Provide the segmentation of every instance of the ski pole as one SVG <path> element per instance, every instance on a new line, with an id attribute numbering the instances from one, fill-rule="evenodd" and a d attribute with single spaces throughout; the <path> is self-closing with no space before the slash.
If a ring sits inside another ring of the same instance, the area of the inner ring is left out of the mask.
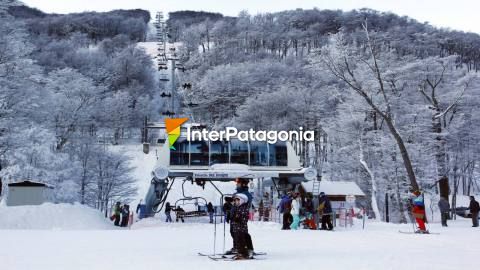
<path id="1" fill-rule="evenodd" d="M 213 251 L 213 255 L 217 254 L 216 253 L 216 223 L 217 225 L 216 220 L 216 213 L 214 213 L 214 240 Z"/>

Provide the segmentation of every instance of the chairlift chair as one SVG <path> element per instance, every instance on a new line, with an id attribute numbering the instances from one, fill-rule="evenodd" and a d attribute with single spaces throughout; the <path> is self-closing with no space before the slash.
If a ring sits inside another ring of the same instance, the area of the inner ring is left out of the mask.
<path id="1" fill-rule="evenodd" d="M 160 81 L 164 81 L 165 82 L 170 80 L 166 74 L 161 74 L 160 78 L 159 79 Z"/>

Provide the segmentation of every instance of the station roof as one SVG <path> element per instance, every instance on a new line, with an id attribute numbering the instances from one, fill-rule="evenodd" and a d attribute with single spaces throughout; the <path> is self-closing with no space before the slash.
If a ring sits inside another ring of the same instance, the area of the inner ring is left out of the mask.
<path id="1" fill-rule="evenodd" d="M 344 196 L 348 195 L 361 196 L 365 196 L 365 194 L 355 182 L 343 181 L 320 181 L 320 192 L 325 192 L 326 195 L 335 196 Z M 302 183 L 302 186 L 306 192 L 312 192 L 313 188 L 313 181 L 308 181 L 310 182 Z"/>
<path id="2" fill-rule="evenodd" d="M 30 181 L 26 180 L 26 181 L 17 182 L 13 183 L 9 183 L 8 186 L 11 187 L 44 187 L 51 188 L 48 185 L 43 183 Z"/>

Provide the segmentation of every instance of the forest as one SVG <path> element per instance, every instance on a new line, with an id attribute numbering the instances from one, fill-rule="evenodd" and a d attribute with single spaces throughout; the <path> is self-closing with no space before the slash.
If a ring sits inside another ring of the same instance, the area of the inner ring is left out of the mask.
<path id="1" fill-rule="evenodd" d="M 197 16 L 195 25 L 181 13 L 170 14 L 169 24 L 173 34 L 171 39 L 182 44 L 181 56 L 187 70 L 182 80 L 193 83 L 191 89 L 182 89 L 184 104 L 199 104 L 194 107 L 185 107 L 185 112 L 214 127 L 235 126 L 242 128 L 285 130 L 301 127 L 317 132 L 316 154 L 314 164 L 309 164 L 309 152 L 301 151 L 305 164 L 316 166 L 322 173 L 322 179 L 336 181 L 356 181 L 369 195 L 368 207 L 380 218 L 385 219 L 385 198 L 390 198 L 391 218 L 394 222 L 406 222 L 408 213 L 406 203 L 410 191 L 420 189 L 435 198 L 452 194 L 455 208 L 455 195 L 470 195 L 478 192 L 478 127 L 479 115 L 475 108 L 479 101 L 479 79 L 480 35 L 439 28 L 409 18 L 365 9 L 347 12 L 327 10 L 298 10 L 252 15 L 242 11 L 237 18 L 227 17 L 205 16 L 202 23 Z M 439 188 L 442 179 L 450 188 Z"/>
<path id="2" fill-rule="evenodd" d="M 324 180 L 356 181 L 368 194 L 368 207 L 380 218 L 384 218 L 384 201 L 387 196 L 393 205 L 392 222 L 405 222 L 407 218 L 405 200 L 413 187 L 439 197 L 438 183 L 442 178 L 448 182 L 451 194 L 468 195 L 480 192 L 478 158 L 480 86 L 478 75 L 480 67 L 480 38 L 478 34 L 438 28 L 409 18 L 367 9 L 349 11 L 296 9 L 282 12 L 251 15 L 246 11 L 233 18 L 214 13 L 186 11 L 170 13 L 168 22 L 170 41 L 178 44 L 180 58 L 187 71 L 179 73 L 178 92 L 184 104 L 199 104 L 195 107 L 183 106 L 182 113 L 215 128 L 228 126 L 269 130 L 308 129 L 317 132 L 316 158 L 311 165 L 308 152 L 301 152 L 305 165 L 317 166 Z M 118 10 L 104 13 L 50 14 L 6 1 L 0 5 L 0 176 L 7 182 L 16 179 L 40 179 L 55 186 L 57 200 L 61 202 L 80 202 L 103 210 L 112 199 L 133 197 L 136 191 L 127 158 L 121 153 L 106 151 L 101 142 L 117 144 L 128 138 L 138 139 L 144 117 L 154 120 L 161 118 L 158 97 L 161 86 L 156 79 L 156 72 L 150 56 L 135 44 L 149 40 L 150 12 L 142 10 Z M 192 84 L 191 90 L 180 87 L 185 81 Z"/>

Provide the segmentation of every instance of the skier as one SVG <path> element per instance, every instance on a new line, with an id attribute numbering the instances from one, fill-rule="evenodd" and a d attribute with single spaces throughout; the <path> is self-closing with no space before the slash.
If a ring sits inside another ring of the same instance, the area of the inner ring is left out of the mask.
<path id="1" fill-rule="evenodd" d="M 247 242 L 248 236 L 248 208 L 249 210 L 248 197 L 242 193 L 238 193 L 234 195 L 234 203 L 235 207 L 232 213 L 232 220 L 231 224 L 233 231 L 234 239 L 234 243 L 237 254 L 234 258 L 236 260 L 243 260 L 247 259 L 252 258 L 253 254 L 249 254 L 248 246 Z"/>
<path id="2" fill-rule="evenodd" d="M 291 214 L 293 218 L 293 221 L 290 226 L 291 229 L 296 230 L 299 228 L 300 218 L 300 197 L 298 193 L 294 193 L 291 205 Z"/>
<path id="3" fill-rule="evenodd" d="M 210 201 L 207 205 L 207 211 L 209 215 L 210 221 L 210 223 L 213 223 L 214 208 L 211 202 Z"/>
<path id="4" fill-rule="evenodd" d="M 247 212 L 248 214 L 248 210 L 252 204 L 253 198 L 252 194 L 249 192 L 249 188 L 248 183 L 249 185 L 249 179 L 243 179 L 237 178 L 236 181 L 237 185 L 236 189 L 237 193 L 241 193 L 245 195 L 248 199 L 247 204 L 248 202 L 249 208 L 248 207 Z M 246 239 L 248 251 L 251 256 L 253 256 L 254 252 L 253 242 L 251 236 L 247 231 L 246 235 Z"/>
<path id="5" fill-rule="evenodd" d="M 305 213 L 306 217 L 305 222 L 305 226 L 310 229 L 315 230 L 316 230 L 317 227 L 314 218 L 314 205 L 311 197 L 308 197 L 305 202 Z"/>
<path id="6" fill-rule="evenodd" d="M 479 203 L 475 200 L 474 196 L 470 196 L 470 200 L 469 209 L 471 214 L 472 222 L 473 223 L 472 227 L 479 227 L 479 223 L 478 219 L 479 215 L 480 207 Z"/>
<path id="7" fill-rule="evenodd" d="M 166 220 L 167 224 L 169 222 L 172 222 L 171 213 L 172 208 L 169 202 L 167 202 L 165 206 L 165 210 Z"/>
<path id="8" fill-rule="evenodd" d="M 333 213 L 330 201 L 324 192 L 320 192 L 319 197 L 319 205 L 318 209 L 319 215 L 321 218 L 321 230 L 333 230 L 333 225 L 331 221 L 331 216 Z"/>
<path id="9" fill-rule="evenodd" d="M 120 202 L 116 202 L 115 207 L 114 205 L 113 211 L 114 225 L 116 226 L 120 226 L 120 221 L 121 207 Z"/>
<path id="10" fill-rule="evenodd" d="M 412 208 L 412 213 L 416 221 L 418 228 L 419 229 L 415 232 L 418 233 L 428 233 L 428 230 L 426 229 L 425 222 L 425 208 L 424 201 L 422 193 L 418 190 L 415 190 L 413 193 L 414 197 L 412 203 L 413 207 Z"/>
<path id="11" fill-rule="evenodd" d="M 136 214 L 138 215 L 138 219 L 142 219 L 145 218 L 146 206 L 147 205 L 143 204 L 143 200 L 140 200 L 140 201 L 136 208 Z"/>
<path id="12" fill-rule="evenodd" d="M 291 207 L 291 203 L 290 192 L 288 193 L 283 195 L 278 207 L 280 213 L 283 214 L 283 222 L 282 230 L 289 230 L 292 218 L 290 213 Z"/>
<path id="13" fill-rule="evenodd" d="M 441 222 L 443 227 L 447 227 L 447 220 L 449 216 L 450 206 L 450 205 L 447 199 L 443 197 L 440 197 L 438 204 L 441 215 Z"/>
<path id="14" fill-rule="evenodd" d="M 248 212 L 251 202 L 252 204 L 253 197 L 248 190 L 248 186 L 249 180 L 247 179 L 242 179 L 238 178 L 235 180 L 237 185 L 236 188 L 237 193 L 234 194 L 234 197 L 239 194 L 244 194 L 247 198 L 247 202 L 248 206 L 247 211 L 247 218 L 249 217 Z M 253 258 L 254 251 L 253 242 L 251 236 L 248 232 L 245 234 L 248 252 Z M 229 255 L 230 254 L 234 254 L 237 252 L 236 247 L 236 239 L 237 238 L 233 237 L 233 248 L 225 253 L 225 254 Z M 232 218 L 230 224 L 230 228 L 231 234 L 233 234 L 233 230 L 234 222 Z M 235 213 L 236 209 L 236 205 L 234 204 L 231 210 L 231 215 L 233 218 L 233 213 Z"/>
<path id="15" fill-rule="evenodd" d="M 130 215 L 129 206 L 130 205 L 126 204 L 122 207 L 121 212 L 122 216 L 121 223 L 121 227 L 126 227 L 128 226 L 129 216 Z"/>

